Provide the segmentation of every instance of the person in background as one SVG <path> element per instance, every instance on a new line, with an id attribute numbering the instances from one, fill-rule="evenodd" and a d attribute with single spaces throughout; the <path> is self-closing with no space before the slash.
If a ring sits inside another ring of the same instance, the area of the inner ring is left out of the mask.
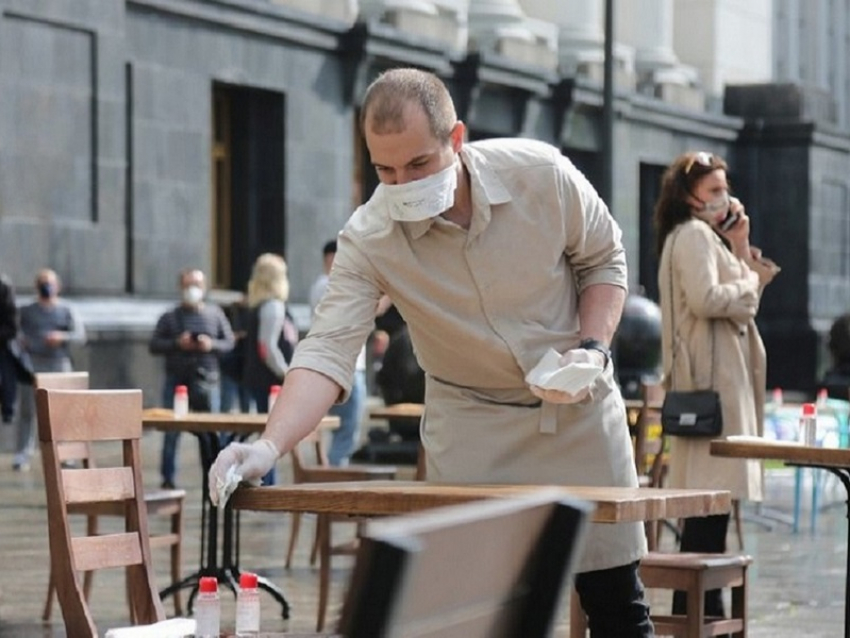
<path id="1" fill-rule="evenodd" d="M 18 330 L 18 314 L 13 284 L 5 274 L 0 274 L 0 416 L 4 424 L 12 424 L 17 396 L 17 378 L 14 361 L 9 350 L 9 343 L 16 338 Z"/>
<path id="2" fill-rule="evenodd" d="M 285 260 L 279 254 L 265 253 L 256 258 L 248 284 L 247 303 L 250 310 L 245 339 L 245 357 L 243 375 L 243 384 L 256 404 L 258 413 L 269 412 L 269 394 L 271 386 L 283 384 L 298 336 L 297 328 L 287 314 L 286 304 L 290 288 Z"/>
<path id="3" fill-rule="evenodd" d="M 173 308 L 160 316 L 149 344 L 149 350 L 152 354 L 165 356 L 165 378 L 163 383 L 161 400 L 164 407 L 173 408 L 174 390 L 179 385 L 184 385 L 188 388 L 190 410 L 201 412 L 218 412 L 220 403 L 219 384 L 220 376 L 219 357 L 234 347 L 234 337 L 230 324 L 219 305 L 205 303 L 206 281 L 204 273 L 200 269 L 189 268 L 180 272 L 178 280 L 181 292 L 181 302 Z M 162 488 L 173 489 L 176 484 L 176 456 L 178 452 L 179 432 L 166 432 L 163 441 L 161 464 Z"/>
<path id="4" fill-rule="evenodd" d="M 846 401 L 850 399 L 850 313 L 846 313 L 835 319 L 830 328 L 828 340 L 828 348 L 832 364 L 826 372 L 822 381 L 822 386 L 826 388 L 829 397 Z"/>
<path id="5" fill-rule="evenodd" d="M 755 320 L 764 287 L 771 282 L 780 269 L 750 243 L 750 222 L 742 203 L 730 194 L 725 160 L 707 152 L 682 153 L 665 171 L 654 215 L 660 259 L 658 276 L 662 322 L 662 365 L 665 390 L 713 389 L 720 394 L 724 436 L 761 434 L 766 389 L 766 354 Z M 708 438 L 672 437 L 667 485 L 674 488 L 700 488 L 730 491 L 733 499 L 762 500 L 762 471 L 757 460 L 722 458 L 710 455 Z M 685 519 L 680 551 L 689 552 L 725 553 L 729 514 Z M 705 614 L 724 616 L 720 589 L 706 593 Z M 685 593 L 674 592 L 673 614 L 686 614 Z"/>
<path id="6" fill-rule="evenodd" d="M 429 482 L 586 485 L 636 487 L 638 482 L 623 402 L 613 375 L 608 346 L 621 316 L 628 280 L 620 229 L 591 184 L 557 148 L 532 139 L 495 139 L 468 143 L 446 85 L 433 74 L 417 69 L 392 69 L 380 75 L 366 90 L 361 112 L 361 129 L 380 183 L 372 197 L 353 214 L 338 237 L 338 248 L 326 293 L 317 308 L 309 335 L 299 343 L 281 396 L 260 439 L 250 444 L 233 443 L 222 451 L 210 470 L 210 485 L 223 484 L 229 470 L 254 481 L 316 427 L 331 405 L 349 398 L 356 359 L 373 326 L 380 299 L 387 294 L 406 321 L 419 363 L 426 374 L 426 408 L 421 429 Z M 641 523 L 592 524 L 574 581 L 593 636 L 639 638 L 654 635 L 638 567 L 647 543 Z M 561 367 L 576 365 L 594 371 L 570 391 L 541 387 L 525 379 L 552 348 Z"/>
<path id="7" fill-rule="evenodd" d="M 365 345 L 358 354 L 349 399 L 330 408 L 329 413 L 340 418 L 340 427 L 332 432 L 331 444 L 328 451 L 328 462 L 334 466 L 347 465 L 351 456 L 355 449 L 360 435 L 362 415 L 366 398 L 366 350 Z M 309 302 L 314 313 L 326 290 L 337 249 L 336 240 L 330 240 L 323 246 L 323 270 L 311 287 Z"/>
<path id="8" fill-rule="evenodd" d="M 29 354 L 34 372 L 65 372 L 73 369 L 70 353 L 70 344 L 83 344 L 86 340 L 85 328 L 77 312 L 59 297 L 61 282 L 57 274 L 51 269 L 46 268 L 39 271 L 35 279 L 37 300 L 22 309 L 20 315 L 20 328 L 22 336 L 22 345 Z M 17 447 L 13 462 L 13 468 L 18 471 L 27 471 L 30 467 L 30 461 L 35 443 L 35 407 L 33 385 L 21 384 L 20 389 L 20 414 Z"/>
<path id="9" fill-rule="evenodd" d="M 224 310 L 233 331 L 235 341 L 233 349 L 220 357 L 221 377 L 221 411 L 225 413 L 231 412 L 235 405 L 239 412 L 245 413 L 250 412 L 252 400 L 249 392 L 242 383 L 245 353 L 245 338 L 250 315 L 250 311 L 244 297 L 225 306 Z"/>

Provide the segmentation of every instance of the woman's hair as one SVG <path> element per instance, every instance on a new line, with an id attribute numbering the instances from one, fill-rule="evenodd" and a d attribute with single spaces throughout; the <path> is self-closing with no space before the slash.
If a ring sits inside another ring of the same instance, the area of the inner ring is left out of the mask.
<path id="1" fill-rule="evenodd" d="M 361 106 L 360 123 L 362 133 L 366 134 L 367 126 L 379 134 L 402 132 L 406 126 L 405 109 L 409 104 L 418 104 L 426 114 L 432 135 L 442 142 L 448 141 L 451 133 L 457 121 L 457 116 L 452 99 L 444 83 L 432 73 L 412 68 L 397 68 L 382 73 L 367 89 Z"/>
<path id="2" fill-rule="evenodd" d="M 688 220 L 691 214 L 691 208 L 687 201 L 689 195 L 693 196 L 696 185 L 703 177 L 718 169 L 727 170 L 727 163 L 719 156 L 706 152 L 687 152 L 677 157 L 664 173 L 661 184 L 661 192 L 654 208 L 654 223 L 656 231 L 656 254 L 661 255 L 666 238 L 676 226 Z"/>
<path id="3" fill-rule="evenodd" d="M 274 299 L 287 300 L 289 293 L 289 284 L 286 261 L 280 256 L 273 253 L 264 253 L 257 258 L 253 266 L 251 277 L 248 283 L 247 302 L 249 307 L 253 308 L 267 300 Z"/>

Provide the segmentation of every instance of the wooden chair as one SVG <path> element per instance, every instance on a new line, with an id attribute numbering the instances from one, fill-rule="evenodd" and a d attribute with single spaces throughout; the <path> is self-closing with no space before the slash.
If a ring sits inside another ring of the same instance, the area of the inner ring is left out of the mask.
<path id="1" fill-rule="evenodd" d="M 744 638 L 747 634 L 746 600 L 747 596 L 747 570 L 752 561 L 751 557 L 746 555 L 649 552 L 642 560 L 640 566 L 640 577 L 646 589 L 664 589 L 685 591 L 687 595 L 687 613 L 683 615 L 667 615 L 651 614 L 656 636 L 675 636 L 694 638 L 732 634 Z M 705 616 L 704 597 L 707 590 L 731 588 L 732 608 L 729 618 L 711 617 Z M 586 637 L 587 633 L 587 619 L 580 606 L 577 594 L 573 591 L 571 598 L 570 623 L 570 638 Z"/>
<path id="2" fill-rule="evenodd" d="M 397 472 L 396 467 L 379 465 L 350 465 L 342 467 L 329 466 L 321 433 L 315 432 L 290 452 L 294 483 L 305 483 L 394 479 Z M 317 515 L 316 532 L 310 559 L 311 566 L 318 556 L 320 575 L 318 611 L 317 616 L 317 631 L 321 632 L 324 628 L 330 588 L 330 561 L 334 555 L 355 555 L 358 547 L 357 541 L 334 545 L 332 539 L 332 524 L 336 522 L 352 524 L 361 522 L 355 519 L 324 514 Z M 285 566 L 290 567 L 298 537 L 301 517 L 301 513 L 292 513 L 292 522 Z M 311 448 L 314 455 L 312 462 L 305 461 L 305 451 Z"/>
<path id="3" fill-rule="evenodd" d="M 69 636 L 95 638 L 99 635 L 77 573 L 107 568 L 126 567 L 131 620 L 135 624 L 152 624 L 165 621 L 165 613 L 156 588 L 150 550 L 147 515 L 144 499 L 140 445 L 142 430 L 142 392 L 138 390 L 53 390 L 38 388 L 36 395 L 39 436 L 44 469 L 49 525 L 51 572 L 62 611 L 66 631 Z M 73 536 L 69 516 L 75 507 L 96 506 L 103 503 L 117 504 L 124 509 L 125 532 L 119 533 Z M 81 442 L 110 444 L 121 449 L 120 460 L 114 466 L 91 468 L 63 468 L 63 445 Z"/>
<path id="4" fill-rule="evenodd" d="M 753 559 L 746 555 L 679 553 L 661 553 L 651 552 L 641 561 L 640 576 L 646 587 L 685 591 L 687 595 L 687 613 L 683 615 L 651 615 L 657 636 L 678 636 L 694 638 L 732 634 L 744 638 L 747 634 L 747 570 Z M 707 590 L 731 588 L 732 614 L 727 618 L 705 616 L 704 597 Z"/>
<path id="5" fill-rule="evenodd" d="M 182 522 L 185 490 L 155 490 L 145 493 L 144 500 L 148 517 L 163 516 L 169 518 L 169 532 L 153 535 L 148 539 L 152 548 L 169 547 L 172 583 L 179 581 L 182 557 Z M 79 390 L 89 389 L 89 373 L 84 371 L 71 372 L 39 373 L 35 375 L 35 388 Z M 70 514 L 85 515 L 87 520 L 87 535 L 94 536 L 98 534 L 98 516 L 124 516 L 124 506 L 121 502 L 90 504 L 69 504 L 68 509 Z M 96 466 L 90 443 L 86 440 L 61 443 L 58 448 L 62 465 L 73 464 L 85 468 L 92 468 Z M 51 571 L 42 619 L 46 621 L 51 618 L 55 587 L 52 569 Z M 91 590 L 93 572 L 87 571 L 84 576 L 84 594 L 88 601 Z M 176 615 L 183 615 L 180 591 L 174 593 L 174 607 Z"/>
<path id="6" fill-rule="evenodd" d="M 403 637 L 436 638 L 450 636 L 469 638 L 539 638 L 550 636 L 564 584 L 568 581 L 574 560 L 580 555 L 585 529 L 593 506 L 563 497 L 562 492 L 545 489 L 525 497 L 480 501 L 388 519 L 370 521 L 363 536 L 345 603 L 339 632 L 348 638 Z"/>

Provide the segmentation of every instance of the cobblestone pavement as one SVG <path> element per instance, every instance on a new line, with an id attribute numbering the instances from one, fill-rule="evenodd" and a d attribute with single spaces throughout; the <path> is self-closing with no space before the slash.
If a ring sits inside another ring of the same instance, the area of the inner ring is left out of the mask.
<path id="1" fill-rule="evenodd" d="M 811 637 L 832 638 L 843 634 L 847 532 L 844 488 L 834 479 L 824 481 L 816 532 L 809 531 L 809 483 L 805 484 L 800 533 L 793 533 L 789 522 L 793 507 L 794 470 L 768 469 L 765 502 L 760 515 L 752 506 L 744 507 L 744 550 L 754 556 L 749 591 L 749 635 L 754 638 Z M 48 577 L 48 549 L 44 490 L 37 458 L 30 472 L 13 472 L 8 445 L 11 427 L 0 432 L 0 494 L 0 638 L 56 638 L 65 636 L 58 605 L 49 624 L 40 621 Z M 309 566 L 309 546 L 314 524 L 312 516 L 305 517 L 293 569 L 283 568 L 290 519 L 288 515 L 244 513 L 242 519 L 240 564 L 246 569 L 255 569 L 282 588 L 293 609 L 290 621 L 282 620 L 279 606 L 268 596 L 262 598 L 263 631 L 314 631 L 315 627 L 318 571 Z M 180 485 L 188 490 L 185 532 L 184 566 L 186 574 L 197 567 L 199 558 L 200 478 L 197 448 L 189 435 L 182 437 Z M 127 623 L 122 571 L 114 570 L 96 575 L 92 606 L 102 630 Z M 334 558 L 332 602 L 329 614 L 331 621 L 338 615 L 352 560 L 346 557 Z M 152 487 L 158 484 L 157 466 L 162 435 L 151 431 L 143 438 L 146 483 Z M 167 552 L 154 551 L 159 584 L 168 583 Z M 223 594 L 223 628 L 232 628 L 234 616 L 232 596 Z M 650 600 L 658 612 L 669 606 L 668 592 L 650 592 Z M 568 636 L 566 605 L 555 634 L 559 638 Z M 672 548 L 672 534 L 665 533 L 663 547 Z M 289 476 L 285 461 L 281 460 L 280 477 Z M 730 534 L 729 547 L 737 550 L 737 540 Z M 172 611 L 169 600 L 165 609 Z"/>

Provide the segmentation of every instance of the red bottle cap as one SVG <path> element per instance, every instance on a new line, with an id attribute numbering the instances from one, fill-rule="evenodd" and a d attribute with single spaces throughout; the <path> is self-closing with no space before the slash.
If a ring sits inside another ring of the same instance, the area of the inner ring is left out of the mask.
<path id="1" fill-rule="evenodd" d="M 280 393 L 281 389 L 281 385 L 271 385 L 270 388 L 269 393 L 273 395 L 277 395 Z"/>
<path id="2" fill-rule="evenodd" d="M 245 572 L 240 574 L 240 578 L 239 585 L 241 589 L 256 589 L 258 584 L 258 576 L 254 573 Z"/>
<path id="3" fill-rule="evenodd" d="M 175 394 L 188 395 L 188 387 L 185 385 L 177 385 L 175 388 Z"/>
<path id="4" fill-rule="evenodd" d="M 816 405 L 813 403 L 804 403 L 802 406 L 802 416 L 815 416 L 816 412 Z"/>
<path id="5" fill-rule="evenodd" d="M 214 593 L 218 591 L 218 583 L 216 577 L 201 577 L 199 583 L 199 591 L 202 593 Z"/>

